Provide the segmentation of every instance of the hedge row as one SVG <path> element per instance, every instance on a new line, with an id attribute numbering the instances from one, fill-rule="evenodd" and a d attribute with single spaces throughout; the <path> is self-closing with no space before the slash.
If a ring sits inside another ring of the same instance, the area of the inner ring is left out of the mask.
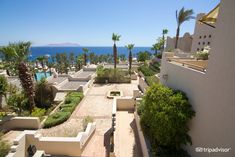
<path id="1" fill-rule="evenodd" d="M 63 104 L 60 106 L 60 110 L 54 113 L 47 118 L 44 124 L 44 128 L 49 128 L 60 124 L 66 121 L 70 116 L 75 109 L 76 107 L 82 99 L 83 97 L 83 93 L 79 92 L 72 92 L 67 95 L 65 100 Z"/>
<path id="2" fill-rule="evenodd" d="M 106 83 L 106 79 L 109 83 L 129 83 L 131 82 L 131 78 L 130 77 L 129 72 L 121 69 L 112 69 L 102 68 L 102 67 L 97 70 L 97 77 L 95 79 L 95 83 Z"/>
<path id="3" fill-rule="evenodd" d="M 139 67 L 138 70 L 142 72 L 145 76 L 152 76 L 156 73 L 146 65 L 143 65 Z"/>
<path id="4" fill-rule="evenodd" d="M 150 86 L 156 84 L 160 83 L 159 82 L 159 79 L 155 76 L 147 76 L 145 77 L 146 83 Z"/>

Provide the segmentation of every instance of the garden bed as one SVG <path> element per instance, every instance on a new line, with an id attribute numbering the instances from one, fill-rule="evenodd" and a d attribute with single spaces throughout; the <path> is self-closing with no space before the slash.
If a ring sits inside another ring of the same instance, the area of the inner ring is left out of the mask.
<path id="1" fill-rule="evenodd" d="M 131 82 L 131 78 L 128 71 L 127 70 L 117 69 L 110 69 L 99 67 L 101 68 L 97 68 L 97 77 L 95 79 L 95 83 L 129 83 Z"/>
<path id="2" fill-rule="evenodd" d="M 44 123 L 44 128 L 49 128 L 60 124 L 66 121 L 70 117 L 72 113 L 75 109 L 76 107 L 82 99 L 83 97 L 83 93 L 79 92 L 72 92 L 66 96 L 66 98 L 64 102 L 60 107 L 60 109 L 56 112 L 48 116 L 48 117 Z"/>
<path id="3" fill-rule="evenodd" d="M 107 98 L 112 99 L 115 97 L 122 97 L 123 95 L 122 91 L 118 90 L 112 90 L 114 91 L 109 91 L 107 95 Z"/>

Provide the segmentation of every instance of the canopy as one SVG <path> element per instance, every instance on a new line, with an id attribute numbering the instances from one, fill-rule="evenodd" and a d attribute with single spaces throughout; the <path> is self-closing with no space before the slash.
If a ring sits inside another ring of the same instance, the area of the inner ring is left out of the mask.
<path id="1" fill-rule="evenodd" d="M 210 11 L 210 12 L 199 19 L 199 22 L 203 23 L 207 25 L 215 28 L 214 24 L 216 23 L 219 11 L 219 5 L 221 4 L 218 4 L 214 9 Z"/>

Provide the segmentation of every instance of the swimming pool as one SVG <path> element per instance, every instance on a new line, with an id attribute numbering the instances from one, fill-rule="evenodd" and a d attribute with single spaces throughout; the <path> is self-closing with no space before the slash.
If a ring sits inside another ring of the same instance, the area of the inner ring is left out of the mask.
<path id="1" fill-rule="evenodd" d="M 49 72 L 43 73 L 45 72 L 40 72 L 36 73 L 37 80 L 35 77 L 35 80 L 39 81 L 43 78 L 46 78 L 50 76 L 50 73 Z M 46 75 L 45 76 L 45 74 L 46 74 Z"/>

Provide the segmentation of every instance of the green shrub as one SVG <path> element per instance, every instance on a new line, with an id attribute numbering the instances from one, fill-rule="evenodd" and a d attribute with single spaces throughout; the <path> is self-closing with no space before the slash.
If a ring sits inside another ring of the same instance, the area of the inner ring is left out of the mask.
<path id="1" fill-rule="evenodd" d="M 5 157 L 7 155 L 10 150 L 10 145 L 5 141 L 0 140 L 0 157 Z"/>
<path id="2" fill-rule="evenodd" d="M 155 72 L 155 73 L 159 73 L 160 71 L 160 64 L 157 62 L 153 63 L 150 63 L 149 68 Z"/>
<path id="3" fill-rule="evenodd" d="M 128 71 L 123 70 L 119 69 L 102 69 L 98 72 L 97 73 L 97 77 L 95 78 L 95 82 L 98 83 L 106 83 L 106 79 L 109 83 L 130 83 L 131 81 L 131 79 Z"/>
<path id="4" fill-rule="evenodd" d="M 24 93 L 22 92 L 16 92 L 18 93 L 14 93 L 9 96 L 7 100 L 7 103 L 10 109 L 11 109 L 15 112 L 20 116 L 21 116 L 21 115 L 24 111 L 27 112 L 28 108 L 28 100 Z"/>
<path id="5" fill-rule="evenodd" d="M 86 116 L 83 120 L 83 129 L 85 130 L 89 122 L 90 123 L 91 123 L 95 120 L 90 116 Z"/>
<path id="6" fill-rule="evenodd" d="M 141 66 L 137 69 L 140 71 L 146 76 L 152 76 L 156 73 L 152 70 L 151 70 L 146 64 Z"/>
<path id="7" fill-rule="evenodd" d="M 66 97 L 65 102 L 63 103 L 68 104 L 70 104 L 72 102 L 72 98 L 70 97 Z"/>
<path id="8" fill-rule="evenodd" d="M 47 108 L 51 107 L 51 106 L 53 102 L 53 92 L 51 87 L 48 83 L 44 77 L 43 79 L 42 79 L 38 82 L 36 83 L 35 92 L 35 99 L 34 97 L 36 105 L 36 106 L 42 108 Z"/>
<path id="9" fill-rule="evenodd" d="M 196 54 L 196 59 L 201 60 L 208 60 L 209 53 L 207 52 L 202 51 L 198 51 Z"/>
<path id="10" fill-rule="evenodd" d="M 65 101 L 60 107 L 60 111 L 57 112 L 49 116 L 48 117 L 45 122 L 44 124 L 44 128 L 47 128 L 58 125 L 66 121 L 70 116 L 75 109 L 76 107 L 82 99 L 83 97 L 83 93 L 79 92 L 71 92 L 66 96 Z"/>
<path id="11" fill-rule="evenodd" d="M 151 53 L 147 51 L 143 51 L 145 52 L 139 52 L 137 55 L 137 60 L 141 62 L 143 62 L 150 59 L 151 55 Z"/>
<path id="12" fill-rule="evenodd" d="M 40 117 L 38 118 L 42 119 L 42 117 L 46 115 L 46 109 L 38 108 L 36 106 L 31 114 L 31 116 L 36 117 Z"/>
<path id="13" fill-rule="evenodd" d="M 143 132 L 147 136 L 150 141 L 151 145 L 153 151 L 156 152 L 159 146 L 164 147 L 168 147 L 166 148 L 171 149 L 179 150 L 182 145 L 191 144 L 191 137 L 186 133 L 190 130 L 187 125 L 189 121 L 195 114 L 185 94 L 179 91 L 175 91 L 169 88 L 165 87 L 161 85 L 152 85 L 147 91 L 144 96 L 143 101 L 139 110 L 140 114 L 140 121 Z"/>
<path id="14" fill-rule="evenodd" d="M 44 128 L 50 128 L 50 127 L 58 125 L 64 122 L 70 117 L 71 113 L 69 112 L 64 112 L 60 111 L 58 112 L 57 112 L 49 116 L 48 117 L 45 122 L 44 124 Z"/>
<path id="15" fill-rule="evenodd" d="M 6 116 L 8 115 L 4 112 L 0 112 L 0 120 L 1 120 Z"/>
<path id="16" fill-rule="evenodd" d="M 159 79 L 155 76 L 147 76 L 145 77 L 146 83 L 150 86 L 151 86 L 155 84 L 158 84 L 159 83 Z"/>

